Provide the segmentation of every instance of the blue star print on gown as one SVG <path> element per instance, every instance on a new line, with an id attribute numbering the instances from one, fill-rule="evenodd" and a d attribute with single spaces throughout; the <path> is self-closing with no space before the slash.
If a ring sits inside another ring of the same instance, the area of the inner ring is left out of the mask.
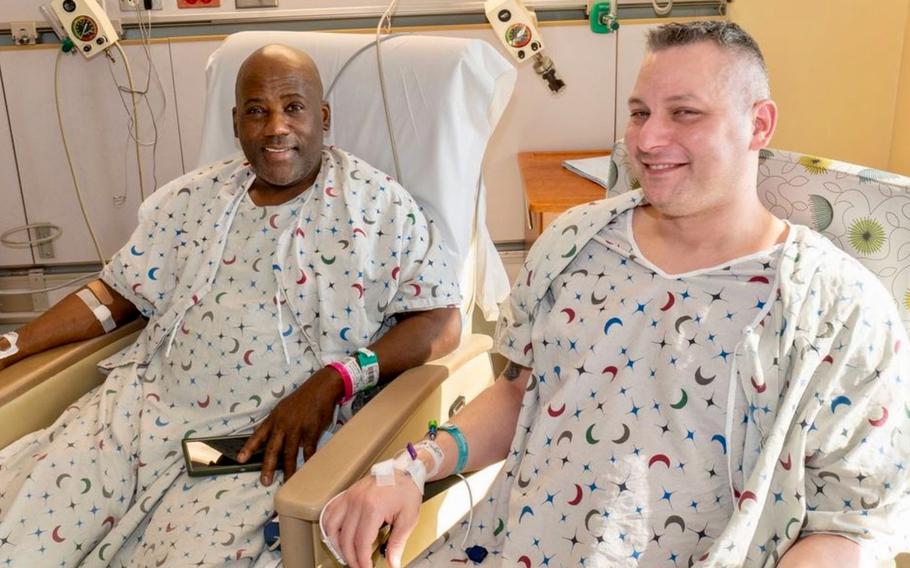
<path id="1" fill-rule="evenodd" d="M 394 313 L 443 307 L 461 302 L 451 262 L 433 227 L 410 196 L 386 176 L 341 150 L 326 148 L 318 180 L 302 195 L 278 207 L 256 207 L 246 192 L 255 175 L 241 157 L 182 177 L 159 190 L 142 207 L 139 226 L 128 244 L 109 263 L 101 277 L 151 319 L 137 342 L 103 364 L 111 370 L 106 382 L 77 401 L 50 427 L 20 440 L 0 452 L 0 535 L 9 541 L 0 548 L 0 566 L 48 566 L 275 565 L 278 556 L 263 549 L 262 526 L 273 514 L 272 502 L 277 486 L 261 487 L 256 473 L 196 478 L 186 477 L 180 445 L 182 437 L 248 433 L 285 397 L 322 366 L 376 340 L 390 326 Z M 350 403 L 338 413 L 337 429 L 353 412 Z"/>
<path id="2" fill-rule="evenodd" d="M 497 348 L 509 359 L 532 370 L 509 455 L 491 491 L 475 508 L 474 527 L 465 546 L 479 544 L 491 551 L 483 565 L 522 566 L 773 566 L 799 536 L 830 532 L 869 543 L 868 550 L 887 558 L 908 547 L 900 519 L 907 514 L 908 477 L 903 473 L 910 458 L 907 435 L 907 335 L 879 282 L 855 261 L 803 226 L 790 226 L 786 242 L 776 250 L 723 267 L 667 278 L 640 256 L 625 229 L 630 210 L 642 203 L 642 192 L 580 206 L 557 219 L 529 253 L 498 329 Z M 466 517 L 413 562 L 414 566 L 443 566 L 466 561 L 461 542 L 468 525 Z"/>

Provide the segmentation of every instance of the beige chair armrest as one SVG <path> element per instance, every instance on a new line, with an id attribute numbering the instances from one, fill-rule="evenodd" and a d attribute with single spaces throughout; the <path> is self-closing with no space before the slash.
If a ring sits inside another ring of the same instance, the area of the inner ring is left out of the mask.
<path id="1" fill-rule="evenodd" d="M 279 490 L 276 497 L 276 506 L 280 519 L 283 565 L 293 567 L 332 566 L 320 544 L 318 517 L 326 502 L 365 474 L 373 463 L 392 455 L 403 447 L 407 441 L 420 438 L 425 432 L 428 419 L 447 419 L 451 405 L 471 400 L 493 380 L 489 352 L 492 347 L 492 338 L 482 335 L 471 335 L 450 355 L 403 373 L 362 409 Z"/>
<path id="2" fill-rule="evenodd" d="M 28 433 L 51 424 L 63 410 L 80 396 L 101 382 L 103 378 L 95 366 L 98 361 L 115 353 L 130 344 L 145 324 L 145 320 L 138 319 L 107 334 L 88 340 L 57 347 L 22 360 L 0 372 L 0 449 Z"/>

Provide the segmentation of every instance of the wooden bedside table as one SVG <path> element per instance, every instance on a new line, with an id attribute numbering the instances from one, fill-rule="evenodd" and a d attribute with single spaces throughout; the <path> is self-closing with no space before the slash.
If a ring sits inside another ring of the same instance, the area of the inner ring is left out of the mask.
<path id="1" fill-rule="evenodd" d="M 600 185 L 567 170 L 561 165 L 564 160 L 609 155 L 609 150 L 598 151 L 552 152 L 524 152 L 517 155 L 524 188 L 528 217 L 525 227 L 525 242 L 529 247 L 554 218 L 571 207 L 606 197 L 606 190 Z"/>

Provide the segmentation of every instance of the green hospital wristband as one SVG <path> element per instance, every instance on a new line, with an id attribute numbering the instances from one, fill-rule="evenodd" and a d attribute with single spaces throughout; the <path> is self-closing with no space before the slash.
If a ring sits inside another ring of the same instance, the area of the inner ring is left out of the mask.
<path id="1" fill-rule="evenodd" d="M 445 431 L 452 436 L 456 444 L 458 451 L 458 459 L 453 474 L 456 475 L 462 473 L 468 462 L 468 444 L 463 434 L 459 428 L 453 424 L 444 424 L 437 429 L 441 431 Z"/>
<path id="2" fill-rule="evenodd" d="M 360 348 L 352 355 L 363 373 L 363 376 L 366 389 L 375 386 L 379 381 L 380 374 L 379 369 L 378 358 L 374 352 L 365 348 Z"/>

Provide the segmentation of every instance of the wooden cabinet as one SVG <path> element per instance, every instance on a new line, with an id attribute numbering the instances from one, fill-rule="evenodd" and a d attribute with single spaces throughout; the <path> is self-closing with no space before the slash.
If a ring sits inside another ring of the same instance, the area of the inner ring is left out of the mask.
<path id="1" fill-rule="evenodd" d="M 518 161 L 523 183 L 527 217 L 525 225 L 525 243 L 529 247 L 549 224 L 561 213 L 574 206 L 606 197 L 606 190 L 600 185 L 571 172 L 562 167 L 563 160 L 608 155 L 608 150 L 577 152 L 526 152 L 518 154 Z M 495 211 L 489 211 L 488 216 L 495 217 Z"/>

